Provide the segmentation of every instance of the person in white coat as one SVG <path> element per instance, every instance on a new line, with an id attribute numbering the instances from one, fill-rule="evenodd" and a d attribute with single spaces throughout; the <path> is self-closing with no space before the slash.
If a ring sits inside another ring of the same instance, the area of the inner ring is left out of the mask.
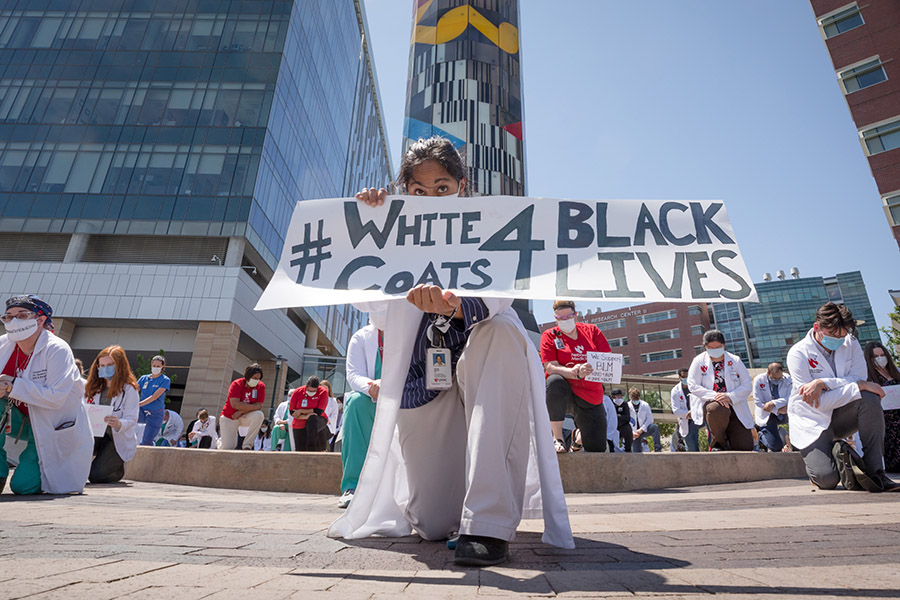
<path id="1" fill-rule="evenodd" d="M 281 451 L 292 451 L 292 424 L 293 418 L 289 409 L 290 400 L 284 400 L 276 409 L 274 417 L 274 422 L 272 438 L 272 443 L 276 450 Z M 288 399 L 293 395 L 295 389 L 288 390 Z"/>
<path id="2" fill-rule="evenodd" d="M 218 435 L 216 431 L 216 419 L 205 409 L 200 409 L 197 414 L 197 418 L 188 434 L 188 439 L 189 447 L 195 447 L 201 449 L 214 449 L 217 447 Z"/>
<path id="3" fill-rule="evenodd" d="M 167 446 L 176 447 L 184 429 L 184 423 L 179 414 L 166 408 L 164 416 L 162 431 L 156 442 L 156 446 Z"/>
<path id="4" fill-rule="evenodd" d="M 681 368 L 678 372 L 680 382 L 671 390 L 671 400 L 672 410 L 678 421 L 678 431 L 685 444 L 686 452 L 699 452 L 699 434 L 700 426 L 694 422 L 691 412 L 692 403 L 699 401 L 691 396 L 688 384 L 688 377 L 689 369 Z"/>
<path id="5" fill-rule="evenodd" d="M 14 494 L 36 494 L 42 492 L 53 494 L 82 493 L 90 470 L 93 442 L 90 424 L 83 401 L 84 384 L 69 346 L 53 333 L 52 308 L 35 295 L 10 297 L 6 302 L 6 310 L 1 319 L 7 333 L 0 337 L 0 409 L 3 415 L 0 425 L 0 490 L 9 473 L 5 450 L 6 428 L 26 444 L 10 482 L 10 487 Z"/>
<path id="6" fill-rule="evenodd" d="M 140 389 L 122 347 L 114 345 L 106 348 L 99 353 L 90 368 L 85 389 L 85 397 L 87 404 L 111 407 L 111 414 L 103 418 L 106 425 L 104 432 L 94 438 L 93 458 L 88 480 L 94 484 L 119 482 L 124 476 L 126 463 L 134 457 L 138 443 L 136 428 L 139 416 Z"/>
<path id="7" fill-rule="evenodd" d="M 752 451 L 754 444 L 751 430 L 754 426 L 754 420 L 748 402 L 751 391 L 752 382 L 749 373 L 739 357 L 726 351 L 724 334 L 717 330 L 708 330 L 703 337 L 705 351 L 694 358 L 688 372 L 688 385 L 690 392 L 698 401 L 692 404 L 692 419 L 699 427 L 707 422 L 711 435 L 710 450 Z"/>
<path id="8" fill-rule="evenodd" d="M 616 410 L 612 400 L 608 395 L 604 395 L 603 404 L 606 412 L 607 424 L 607 441 L 610 452 L 623 452 L 619 447 L 619 436 Z"/>
<path id="9" fill-rule="evenodd" d="M 862 457 L 869 479 L 880 480 L 885 491 L 900 491 L 900 485 L 885 476 L 883 466 L 884 421 L 881 404 L 884 393 L 880 385 L 867 381 L 867 367 L 860 345 L 853 334 L 857 325 L 848 307 L 829 302 L 818 309 L 813 327 L 804 338 L 790 349 L 787 359 L 787 366 L 793 380 L 788 406 L 792 444 L 801 452 L 811 482 L 822 489 L 835 489 L 840 481 L 835 455 L 846 461 L 849 457 L 841 456 L 839 441 L 859 433 L 864 453 Z"/>
<path id="10" fill-rule="evenodd" d="M 779 426 L 787 422 L 787 407 L 792 387 L 791 377 L 784 373 L 783 365 L 778 362 L 772 362 L 768 367 L 766 372 L 755 376 L 753 384 L 753 394 L 755 405 L 755 422 L 759 432 L 759 440 L 760 446 L 774 452 L 782 451 L 785 445 L 779 430 Z"/>
<path id="11" fill-rule="evenodd" d="M 545 523 L 544 540 L 562 547 L 574 548 L 546 407 L 542 364 L 509 299 L 461 298 L 434 285 L 419 285 L 409 291 L 406 300 L 389 301 L 384 333 L 384 367 L 372 437 L 356 494 L 346 513 L 333 524 L 328 535 L 353 538 L 376 534 L 407 535 L 412 528 L 427 540 L 444 540 L 459 534 L 454 556 L 455 564 L 478 566 L 496 564 L 508 558 L 508 544 L 524 514 L 535 519 L 541 507 Z M 451 142 L 440 137 L 412 143 L 402 162 L 399 183 L 407 195 L 446 196 L 444 206 L 452 206 L 452 197 L 465 190 L 465 166 Z M 356 198 L 371 205 L 383 205 L 387 191 L 366 188 Z M 426 372 L 446 378 L 450 389 L 438 390 L 426 383 Z M 446 369 L 437 370 L 436 354 L 444 354 Z M 395 422 L 398 444 L 394 445 Z"/>
<path id="12" fill-rule="evenodd" d="M 641 391 L 637 388 L 630 388 L 629 393 L 633 415 L 633 432 L 632 451 L 636 453 L 642 453 L 644 440 L 647 436 L 651 436 L 654 442 L 654 452 L 660 452 L 662 447 L 659 427 L 654 422 L 652 411 L 648 403 L 641 399 Z"/>

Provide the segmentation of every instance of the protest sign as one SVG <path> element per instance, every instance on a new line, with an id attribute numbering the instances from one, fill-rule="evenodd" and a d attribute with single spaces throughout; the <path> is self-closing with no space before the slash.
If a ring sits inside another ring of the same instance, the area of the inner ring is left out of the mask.
<path id="1" fill-rule="evenodd" d="M 87 411 L 94 438 L 95 437 L 102 437 L 105 433 L 107 425 L 104 421 L 104 418 L 112 414 L 112 406 L 106 405 L 86 404 Z"/>
<path id="2" fill-rule="evenodd" d="M 900 409 L 900 385 L 896 385 L 894 386 L 887 386 L 883 387 L 885 394 L 884 398 L 882 398 L 882 406 L 883 410 L 893 410 Z"/>
<path id="3" fill-rule="evenodd" d="M 623 355 L 613 353 L 591 352 L 587 352 L 587 358 L 586 362 L 591 365 L 593 370 L 591 374 L 585 377 L 586 381 L 598 382 L 606 384 L 619 384 L 621 380 L 623 364 Z"/>
<path id="4" fill-rule="evenodd" d="M 403 296 L 417 284 L 430 284 L 468 296 L 544 299 L 689 302 L 756 301 L 756 296 L 722 201 L 660 201 L 624 200 L 581 201 L 499 196 L 470 198 L 391 196 L 377 209 L 350 198 L 298 202 L 288 231 L 279 265 L 256 310 L 374 301 Z"/>

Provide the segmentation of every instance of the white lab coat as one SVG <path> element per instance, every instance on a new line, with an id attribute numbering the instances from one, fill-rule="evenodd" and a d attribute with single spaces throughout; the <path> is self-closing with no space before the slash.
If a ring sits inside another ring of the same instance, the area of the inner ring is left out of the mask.
<path id="1" fill-rule="evenodd" d="M 617 423 L 617 416 L 611 399 L 608 395 L 604 395 L 602 403 L 605 409 L 607 421 L 607 439 L 612 442 L 614 448 L 618 448 L 619 438 Z"/>
<path id="2" fill-rule="evenodd" d="M 639 404 L 639 408 L 635 411 L 633 403 L 629 400 L 633 422 L 633 432 L 637 432 L 639 430 L 646 432 L 647 427 L 654 422 L 652 411 L 649 405 L 646 401 L 641 400 Z"/>
<path id="3" fill-rule="evenodd" d="M 327 424 L 331 437 L 337 432 L 337 422 L 339 411 L 339 405 L 336 398 L 329 396 L 327 405 L 324 414 L 327 419 Z"/>
<path id="4" fill-rule="evenodd" d="M 112 407 L 112 415 L 119 419 L 121 426 L 119 431 L 111 427 L 116 452 L 124 462 L 128 462 L 134 457 L 138 443 L 137 434 L 138 406 L 140 399 L 139 391 L 131 386 L 126 384 L 122 392 L 117 396 L 109 400 Z M 91 404 L 100 404 L 100 392 L 91 397 Z"/>
<path id="5" fill-rule="evenodd" d="M 90 470 L 94 441 L 84 402 L 84 385 L 68 344 L 50 332 L 43 329 L 22 377 L 16 379 L 9 396 L 27 405 L 40 466 L 42 491 L 52 494 L 82 492 Z M 0 363 L 5 366 L 17 345 L 4 334 L 0 339 Z M 73 426 L 57 430 L 60 425 L 74 421 Z"/>
<path id="6" fill-rule="evenodd" d="M 780 409 L 787 407 L 792 387 L 792 381 L 789 375 L 784 374 L 782 380 L 778 383 L 779 399 L 774 399 L 775 405 L 775 409 L 771 412 L 764 410 L 764 405 L 773 400 L 767 373 L 763 373 L 754 377 L 753 386 L 753 395 L 755 403 L 755 422 L 759 427 L 763 427 L 768 423 L 769 417 L 773 414 L 777 414 Z"/>
<path id="7" fill-rule="evenodd" d="M 368 395 L 369 384 L 375 380 L 375 371 L 378 352 L 378 330 L 374 325 L 370 324 L 354 333 L 348 345 L 346 369 L 346 379 L 352 390 Z"/>
<path id="8" fill-rule="evenodd" d="M 410 535 L 413 529 L 403 513 L 409 497 L 406 473 L 401 453 L 397 428 L 397 420 L 403 388 L 406 381 L 416 335 L 423 313 L 404 299 L 387 302 L 386 324 L 384 328 L 384 362 L 382 366 L 382 381 L 371 440 L 354 498 L 347 511 L 332 524 L 328 536 L 355 539 L 376 535 L 395 537 Z M 527 399 L 530 409 L 531 439 L 525 491 L 523 519 L 544 519 L 543 542 L 563 548 L 575 548 L 569 521 L 556 455 L 553 444 L 545 398 L 545 379 L 542 364 L 536 350 L 529 340 L 527 370 L 523 375 L 530 378 L 530 393 Z M 483 298 L 490 318 L 500 314 L 509 314 L 518 325 L 521 335 L 528 341 L 527 335 L 511 306 L 512 300 Z M 357 304 L 358 309 L 368 312 L 384 310 L 384 303 Z"/>
<path id="9" fill-rule="evenodd" d="M 815 442 L 825 429 L 830 425 L 833 411 L 861 397 L 858 382 L 867 380 L 867 369 L 863 353 L 859 343 L 852 335 L 847 335 L 843 345 L 834 352 L 835 373 L 825 357 L 826 351 L 816 342 L 811 328 L 806 337 L 792 347 L 788 354 L 787 366 L 792 376 L 792 389 L 788 404 L 791 444 L 802 450 Z M 800 399 L 799 388 L 817 379 L 823 380 L 828 389 L 820 394 L 819 408 L 814 408 Z"/>
<path id="10" fill-rule="evenodd" d="M 748 429 L 753 429 L 754 421 L 748 402 L 751 391 L 752 382 L 748 371 L 739 357 L 726 351 L 724 358 L 725 363 L 724 374 L 727 390 L 726 395 L 730 398 L 735 413 L 742 424 Z M 706 403 L 714 400 L 716 394 L 713 390 L 715 379 L 712 361 L 705 350 L 694 358 L 689 369 L 688 380 L 688 386 L 691 394 L 700 401 L 692 403 L 692 420 L 699 426 L 704 424 L 704 407 Z"/>
<path id="11" fill-rule="evenodd" d="M 194 423 L 191 431 L 196 434 L 193 439 L 189 441 L 189 444 L 195 441 L 199 444 L 199 440 L 203 437 L 211 437 L 212 439 L 210 448 L 216 448 L 218 439 L 218 435 L 216 432 L 216 418 L 210 414 L 205 427 L 200 419 L 197 419 Z"/>
<path id="12" fill-rule="evenodd" d="M 690 429 L 690 422 L 688 418 L 690 415 L 689 405 L 689 400 L 684 393 L 682 384 L 678 383 L 671 391 L 671 400 L 672 410 L 678 421 L 679 432 L 682 437 L 688 436 Z"/>
<path id="13" fill-rule="evenodd" d="M 254 451 L 271 451 L 271 437 L 266 437 L 260 438 L 257 434 L 257 436 L 254 440 Z"/>
<path id="14" fill-rule="evenodd" d="M 161 436 L 156 439 L 164 439 L 170 442 L 174 446 L 178 441 L 184 429 L 184 423 L 181 417 L 173 411 L 166 409 L 166 413 L 169 415 L 168 420 L 164 425 Z"/>

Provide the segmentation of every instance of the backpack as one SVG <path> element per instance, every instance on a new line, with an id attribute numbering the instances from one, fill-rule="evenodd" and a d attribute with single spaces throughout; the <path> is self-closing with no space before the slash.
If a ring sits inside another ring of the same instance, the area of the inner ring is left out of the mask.
<path id="1" fill-rule="evenodd" d="M 871 492 L 883 492 L 884 486 L 879 476 L 868 473 L 863 460 L 853 447 L 845 441 L 841 440 L 835 442 L 832 449 L 832 455 L 835 461 L 842 485 L 846 490 L 863 490 Z"/>

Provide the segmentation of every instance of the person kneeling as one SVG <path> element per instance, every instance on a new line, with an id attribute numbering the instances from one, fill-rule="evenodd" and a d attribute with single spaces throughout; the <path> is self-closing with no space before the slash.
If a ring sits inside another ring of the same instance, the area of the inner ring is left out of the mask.
<path id="1" fill-rule="evenodd" d="M 120 481 L 124 476 L 126 463 L 134 457 L 138 442 L 136 432 L 140 401 L 138 384 L 132 372 L 123 348 L 119 346 L 110 346 L 100 352 L 91 366 L 85 388 L 85 397 L 88 404 L 96 406 L 110 406 L 110 414 L 103 419 L 107 426 L 99 436 L 95 435 L 93 458 L 88 479 L 92 483 L 111 483 Z"/>

